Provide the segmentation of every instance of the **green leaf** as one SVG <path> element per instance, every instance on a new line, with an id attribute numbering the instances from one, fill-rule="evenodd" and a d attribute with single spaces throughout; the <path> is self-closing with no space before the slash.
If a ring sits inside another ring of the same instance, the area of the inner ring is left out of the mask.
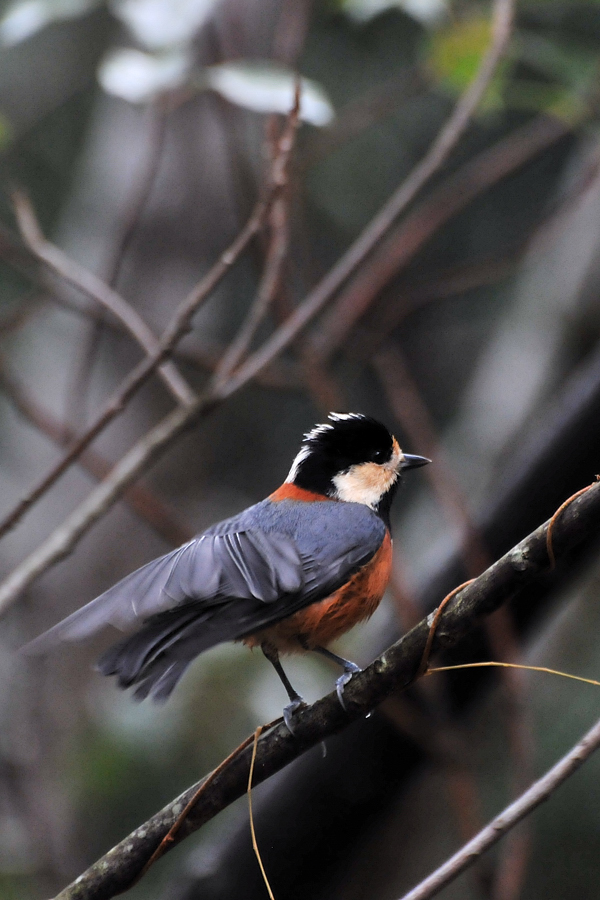
<path id="1" fill-rule="evenodd" d="M 427 65 L 437 86 L 455 95 L 462 93 L 474 79 L 491 41 L 491 24 L 489 19 L 483 16 L 477 15 L 456 22 L 432 34 L 428 42 Z M 503 105 L 502 94 L 504 87 L 504 72 L 507 67 L 501 63 L 487 90 L 482 103 L 482 107 L 489 110 Z"/>
<path id="2" fill-rule="evenodd" d="M 491 35 L 489 19 L 478 16 L 454 24 L 435 33 L 430 40 L 429 57 L 429 66 L 437 80 L 451 84 L 455 90 L 463 91 L 472 80 L 478 69 L 482 58 L 490 42 Z"/>

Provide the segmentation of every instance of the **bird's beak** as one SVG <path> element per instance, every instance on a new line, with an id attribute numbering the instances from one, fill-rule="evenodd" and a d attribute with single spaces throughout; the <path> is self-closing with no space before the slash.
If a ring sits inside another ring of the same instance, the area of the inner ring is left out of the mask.
<path id="1" fill-rule="evenodd" d="M 403 454 L 403 459 L 400 464 L 400 468 L 403 469 L 417 468 L 428 464 L 432 461 L 426 457 L 409 454 Z"/>

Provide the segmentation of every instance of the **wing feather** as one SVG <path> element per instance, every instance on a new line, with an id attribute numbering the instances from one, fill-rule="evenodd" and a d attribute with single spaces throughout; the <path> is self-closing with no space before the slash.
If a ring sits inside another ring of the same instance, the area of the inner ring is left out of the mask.
<path id="1" fill-rule="evenodd" d="M 165 700 L 193 658 L 215 644 L 241 638 L 277 622 L 338 589 L 375 554 L 385 535 L 385 524 L 367 507 L 359 504 L 326 502 L 307 503 L 263 501 L 231 520 L 223 522 L 188 543 L 141 568 L 26 646 L 26 653 L 44 653 L 62 640 L 75 640 L 92 635 L 108 624 L 133 633 L 109 649 L 98 663 L 103 674 L 116 674 L 122 688 L 136 683 L 138 699 L 148 695 Z"/>

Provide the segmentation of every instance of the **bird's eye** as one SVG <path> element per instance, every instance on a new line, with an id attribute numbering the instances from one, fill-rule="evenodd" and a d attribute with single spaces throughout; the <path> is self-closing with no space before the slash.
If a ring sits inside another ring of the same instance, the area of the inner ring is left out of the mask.
<path id="1" fill-rule="evenodd" d="M 380 463 L 386 460 L 386 452 L 380 449 L 375 451 L 372 455 L 373 461 Z"/>

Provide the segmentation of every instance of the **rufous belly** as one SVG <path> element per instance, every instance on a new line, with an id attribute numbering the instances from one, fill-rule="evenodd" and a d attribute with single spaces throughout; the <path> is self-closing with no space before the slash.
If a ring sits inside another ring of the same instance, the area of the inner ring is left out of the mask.
<path id="1" fill-rule="evenodd" d="M 352 576 L 346 584 L 328 597 L 312 604 L 288 617 L 275 625 L 242 639 L 247 646 L 255 647 L 266 641 L 282 653 L 293 653 L 302 652 L 315 646 L 326 646 L 360 622 L 369 618 L 376 610 L 383 596 L 390 577 L 392 560 L 392 545 L 390 536 L 387 532 L 383 543 L 371 561 Z"/>

